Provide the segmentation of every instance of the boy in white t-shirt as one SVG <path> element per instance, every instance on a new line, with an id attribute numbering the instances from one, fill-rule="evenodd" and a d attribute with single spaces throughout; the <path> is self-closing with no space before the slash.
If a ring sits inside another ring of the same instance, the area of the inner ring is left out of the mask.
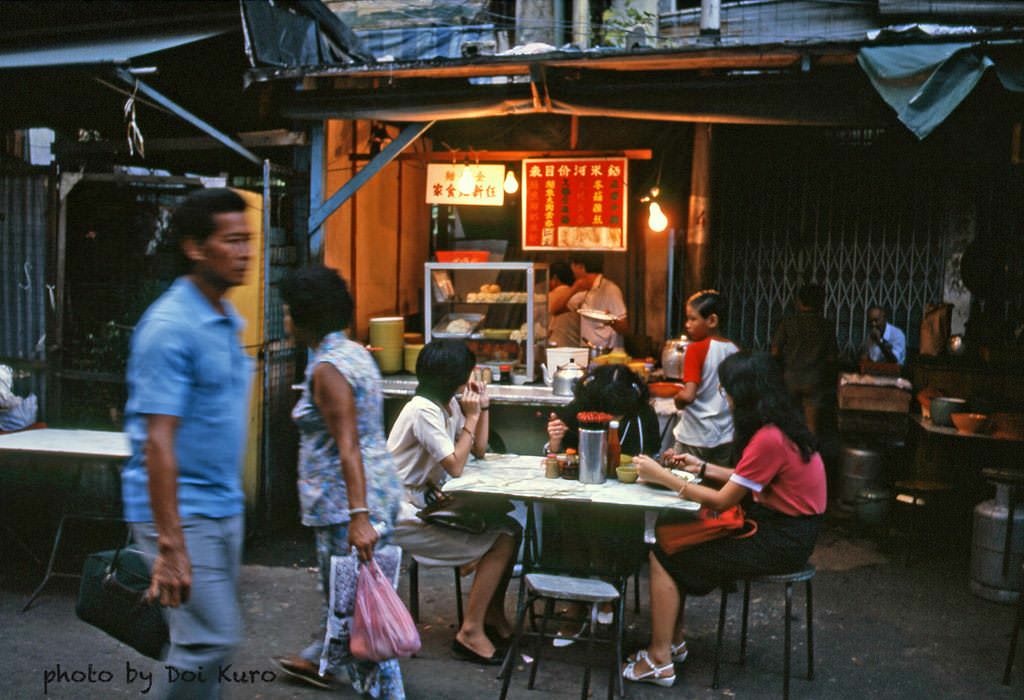
<path id="1" fill-rule="evenodd" d="M 683 381 L 684 387 L 675 397 L 675 406 L 683 412 L 674 430 L 675 444 L 672 453 L 677 454 L 688 453 L 713 464 L 732 465 L 733 424 L 731 411 L 724 395 L 720 390 L 718 371 L 720 363 L 739 350 L 735 344 L 720 335 L 725 305 L 722 295 L 714 290 L 702 290 L 694 294 L 687 300 L 685 329 L 692 342 L 687 346 L 684 361 Z"/>

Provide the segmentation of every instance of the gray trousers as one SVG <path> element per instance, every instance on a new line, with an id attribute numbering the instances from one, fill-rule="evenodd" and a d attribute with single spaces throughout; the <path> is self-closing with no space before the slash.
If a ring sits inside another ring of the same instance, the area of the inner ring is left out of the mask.
<path id="1" fill-rule="evenodd" d="M 220 698 L 219 672 L 229 661 L 242 639 L 241 613 L 238 597 L 238 583 L 244 534 L 244 515 L 218 519 L 196 516 L 183 518 L 181 523 L 192 568 L 191 594 L 187 603 L 176 608 L 163 608 L 170 632 L 170 646 L 166 660 L 158 669 L 155 676 L 159 689 L 156 697 L 168 699 L 206 700 Z M 132 523 L 133 540 L 151 566 L 157 554 L 157 533 L 153 523 Z"/>

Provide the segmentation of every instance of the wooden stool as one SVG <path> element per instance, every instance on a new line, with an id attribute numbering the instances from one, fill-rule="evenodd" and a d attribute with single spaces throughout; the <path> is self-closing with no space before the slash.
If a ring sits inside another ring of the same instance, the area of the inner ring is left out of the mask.
<path id="1" fill-rule="evenodd" d="M 419 592 L 418 574 L 419 562 L 411 554 L 409 567 L 410 587 L 410 612 L 413 619 L 416 623 L 420 623 L 418 594 Z M 461 584 L 460 567 L 453 567 L 455 588 L 458 627 L 461 628 L 463 621 L 463 606 Z"/>
<path id="2" fill-rule="evenodd" d="M 602 580 L 534 573 L 524 575 L 526 597 L 518 612 L 515 633 L 505 657 L 501 674 L 503 681 L 500 699 L 504 700 L 507 696 L 512 674 L 515 668 L 519 645 L 524 634 L 530 634 L 535 637 L 532 666 L 527 687 L 533 689 L 543 647 L 546 639 L 552 639 L 556 635 L 547 633 L 547 621 L 554 616 L 554 607 L 556 600 L 589 604 L 591 609 L 589 629 L 585 639 L 587 647 L 581 698 L 587 700 L 589 693 L 591 659 L 598 626 L 597 617 L 600 605 L 606 603 L 618 603 L 620 592 L 612 585 Z M 613 637 L 610 641 L 614 651 L 610 669 L 608 688 L 608 699 L 612 698 L 617 687 L 622 697 L 620 669 L 622 654 L 622 627 L 619 620 L 620 606 L 616 604 L 613 623 Z M 525 633 L 525 619 L 535 601 L 542 599 L 546 602 L 539 632 Z"/>
<path id="3" fill-rule="evenodd" d="M 942 482 L 922 480 L 915 481 L 897 481 L 894 485 L 894 497 L 895 501 L 894 518 L 898 530 L 902 530 L 906 537 L 908 544 L 905 555 L 905 564 L 909 567 L 914 543 L 924 541 L 927 530 L 927 515 L 931 513 L 935 502 L 942 499 L 952 493 L 953 489 L 952 485 Z M 901 521 L 906 521 L 904 529 L 900 527 Z"/>
<path id="4" fill-rule="evenodd" d="M 803 569 L 792 573 L 760 575 L 744 579 L 744 591 L 741 634 L 740 663 L 745 664 L 747 639 L 750 593 L 751 583 L 785 583 L 784 678 L 783 697 L 788 699 L 789 693 L 791 642 L 791 621 L 793 584 L 801 582 L 806 582 L 806 619 L 805 623 L 807 632 L 807 680 L 813 680 L 813 611 L 812 580 L 816 573 L 815 567 L 808 565 Z M 719 688 L 719 674 L 727 607 L 728 587 L 722 588 L 712 688 Z"/>

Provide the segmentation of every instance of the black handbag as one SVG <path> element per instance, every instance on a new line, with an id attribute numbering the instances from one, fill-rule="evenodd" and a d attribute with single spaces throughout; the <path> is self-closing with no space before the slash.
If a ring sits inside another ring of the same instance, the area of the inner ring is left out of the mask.
<path id="1" fill-rule="evenodd" d="M 426 523 L 474 534 L 481 534 L 492 524 L 498 525 L 512 509 L 512 504 L 507 500 L 497 501 L 480 499 L 467 495 L 455 495 L 442 493 L 437 487 L 430 485 L 424 492 L 425 507 L 415 514 Z"/>
<path id="2" fill-rule="evenodd" d="M 119 548 L 89 555 L 85 562 L 75 611 L 79 618 L 151 658 L 162 659 L 169 640 L 169 631 L 159 605 L 145 600 L 145 594 L 150 584 L 150 571 L 140 553 L 127 549 Z"/>

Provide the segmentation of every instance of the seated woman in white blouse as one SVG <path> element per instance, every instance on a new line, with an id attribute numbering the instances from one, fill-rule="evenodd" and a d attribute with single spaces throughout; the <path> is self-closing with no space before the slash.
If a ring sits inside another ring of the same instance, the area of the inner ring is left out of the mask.
<path id="1" fill-rule="evenodd" d="M 502 660 L 494 642 L 507 639 L 512 632 L 504 612 L 504 596 L 511 574 L 519 533 L 519 525 L 507 517 L 478 535 L 423 522 L 415 513 L 425 506 L 425 494 L 450 479 L 460 477 L 471 453 L 482 458 L 488 441 L 489 422 L 488 418 L 489 400 L 485 386 L 468 380 L 477 360 L 463 341 L 435 340 L 425 346 L 418 357 L 416 368 L 418 383 L 416 394 L 403 408 L 390 432 L 387 446 L 395 461 L 399 475 L 405 484 L 405 497 L 393 540 L 423 564 L 455 567 L 478 562 L 463 622 L 452 644 L 453 651 L 461 658 L 483 664 L 497 664 Z M 462 401 L 454 397 L 461 389 Z"/>

